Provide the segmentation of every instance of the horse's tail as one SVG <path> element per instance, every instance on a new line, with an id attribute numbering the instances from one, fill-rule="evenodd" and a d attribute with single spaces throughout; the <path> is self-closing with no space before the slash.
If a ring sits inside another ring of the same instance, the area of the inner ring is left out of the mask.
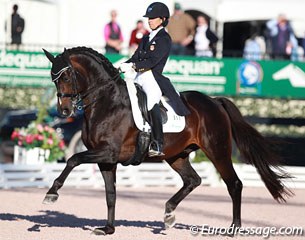
<path id="1" fill-rule="evenodd" d="M 251 164 L 255 166 L 263 181 L 265 185 L 274 198 L 279 202 L 286 202 L 285 197 L 293 196 L 293 193 L 283 184 L 281 180 L 286 178 L 290 178 L 289 174 L 285 173 L 279 166 L 281 158 L 274 150 L 274 144 L 270 141 L 262 136 L 257 130 L 245 121 L 242 115 L 236 106 L 229 99 L 220 97 L 216 100 L 221 103 L 223 107 L 226 111 L 231 121 L 231 125 L 232 129 L 233 137 L 242 156 Z"/>

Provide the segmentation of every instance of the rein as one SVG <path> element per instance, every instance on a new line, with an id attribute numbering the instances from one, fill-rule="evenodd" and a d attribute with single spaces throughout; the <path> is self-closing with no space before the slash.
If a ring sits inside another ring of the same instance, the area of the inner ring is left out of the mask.
<path id="1" fill-rule="evenodd" d="M 88 89 L 87 90 L 84 94 L 80 94 L 80 99 L 78 103 L 84 99 L 88 97 L 89 97 L 90 94 L 96 90 L 100 89 L 99 88 L 99 85 L 95 86 L 94 86 Z M 92 101 L 87 104 L 77 105 L 77 109 L 80 110 L 81 110 L 85 109 L 91 105 L 96 102 L 103 97 L 104 97 L 103 95 L 101 96 L 97 98 L 96 98 Z M 116 75 L 111 78 L 112 79 L 110 80 L 117 81 L 120 79 L 120 73 L 119 71 Z"/>

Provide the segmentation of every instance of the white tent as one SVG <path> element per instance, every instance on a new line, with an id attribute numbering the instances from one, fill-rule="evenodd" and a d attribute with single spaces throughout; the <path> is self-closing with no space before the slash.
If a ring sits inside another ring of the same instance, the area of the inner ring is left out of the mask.
<path id="1" fill-rule="evenodd" d="M 8 42 L 9 38 L 8 34 L 4 30 L 4 24 L 9 17 L 12 11 L 12 7 L 15 3 L 19 5 L 19 11 L 26 21 L 26 25 L 23 37 L 23 43 L 28 44 L 75 45 L 82 45 L 98 47 L 104 47 L 103 27 L 110 19 L 109 12 L 115 8 L 118 12 L 118 20 L 121 26 L 125 40 L 124 45 L 126 48 L 132 30 L 135 26 L 137 20 L 141 19 L 146 10 L 146 7 L 154 0 L 131 0 L 127 1 L 121 0 L 76 0 L 0 0 L 0 43 Z M 176 0 L 182 4 L 183 10 L 198 10 L 207 14 L 218 22 L 218 35 L 222 36 L 222 23 L 253 20 L 266 20 L 275 18 L 281 13 L 285 13 L 289 19 L 291 19 L 292 25 L 298 37 L 304 37 L 305 31 L 305 15 L 303 12 L 305 8 L 305 1 L 301 0 Z M 169 6 L 171 13 L 175 0 L 160 0 Z"/>

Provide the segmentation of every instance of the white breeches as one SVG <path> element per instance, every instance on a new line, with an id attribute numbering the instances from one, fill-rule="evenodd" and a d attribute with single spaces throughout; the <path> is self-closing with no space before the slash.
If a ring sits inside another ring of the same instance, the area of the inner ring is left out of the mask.
<path id="1" fill-rule="evenodd" d="M 159 86 L 154 77 L 151 71 L 150 70 L 142 73 L 137 73 L 137 74 L 135 78 L 135 83 L 139 84 L 143 89 L 147 96 L 147 106 L 149 112 L 153 107 L 154 105 L 159 103 L 161 99 L 162 95 L 162 93 Z"/>

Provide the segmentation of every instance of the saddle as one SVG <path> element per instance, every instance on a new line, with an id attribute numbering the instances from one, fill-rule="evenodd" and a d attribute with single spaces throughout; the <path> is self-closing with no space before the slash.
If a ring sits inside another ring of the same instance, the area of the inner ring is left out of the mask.
<path id="1" fill-rule="evenodd" d="M 147 98 L 146 94 L 142 88 L 139 84 L 135 83 L 135 84 L 137 91 L 137 95 L 139 108 L 142 114 L 143 119 L 151 125 L 150 119 L 148 115 L 147 102 Z M 160 101 L 159 105 L 162 119 L 162 123 L 165 124 L 168 120 L 167 112 L 167 108 L 165 107 L 164 106 L 161 101 Z"/>
<path id="2" fill-rule="evenodd" d="M 136 142 L 137 142 L 134 155 L 128 160 L 122 163 L 123 166 L 133 165 L 134 166 L 138 165 L 143 162 L 143 161 L 147 155 L 150 142 L 151 142 L 150 133 L 150 131 L 144 131 L 144 130 L 139 132 L 137 138 Z M 146 93 L 145 93 L 140 85 L 135 83 L 135 86 L 137 90 L 137 95 L 139 108 L 142 114 L 143 120 L 144 125 L 146 120 L 150 125 L 151 124 L 149 115 L 147 107 L 147 98 Z M 160 102 L 159 107 L 160 105 L 160 110 L 162 119 L 162 123 L 164 124 L 168 121 L 167 114 L 167 110 Z"/>
<path id="3" fill-rule="evenodd" d="M 147 157 L 149 144 L 150 144 L 150 120 L 147 107 L 147 97 L 141 86 L 135 83 L 134 82 L 132 77 L 126 77 L 125 80 L 131 104 L 132 113 L 136 127 L 140 130 L 137 137 L 136 143 L 136 147 L 134 155 L 128 160 L 122 163 L 123 166 L 132 165 L 138 165 Z M 160 107 L 162 120 L 163 124 L 163 132 L 177 133 L 182 131 L 185 126 L 185 117 L 179 116 L 175 113 L 165 97 L 163 96 L 160 103 L 159 102 Z"/>

